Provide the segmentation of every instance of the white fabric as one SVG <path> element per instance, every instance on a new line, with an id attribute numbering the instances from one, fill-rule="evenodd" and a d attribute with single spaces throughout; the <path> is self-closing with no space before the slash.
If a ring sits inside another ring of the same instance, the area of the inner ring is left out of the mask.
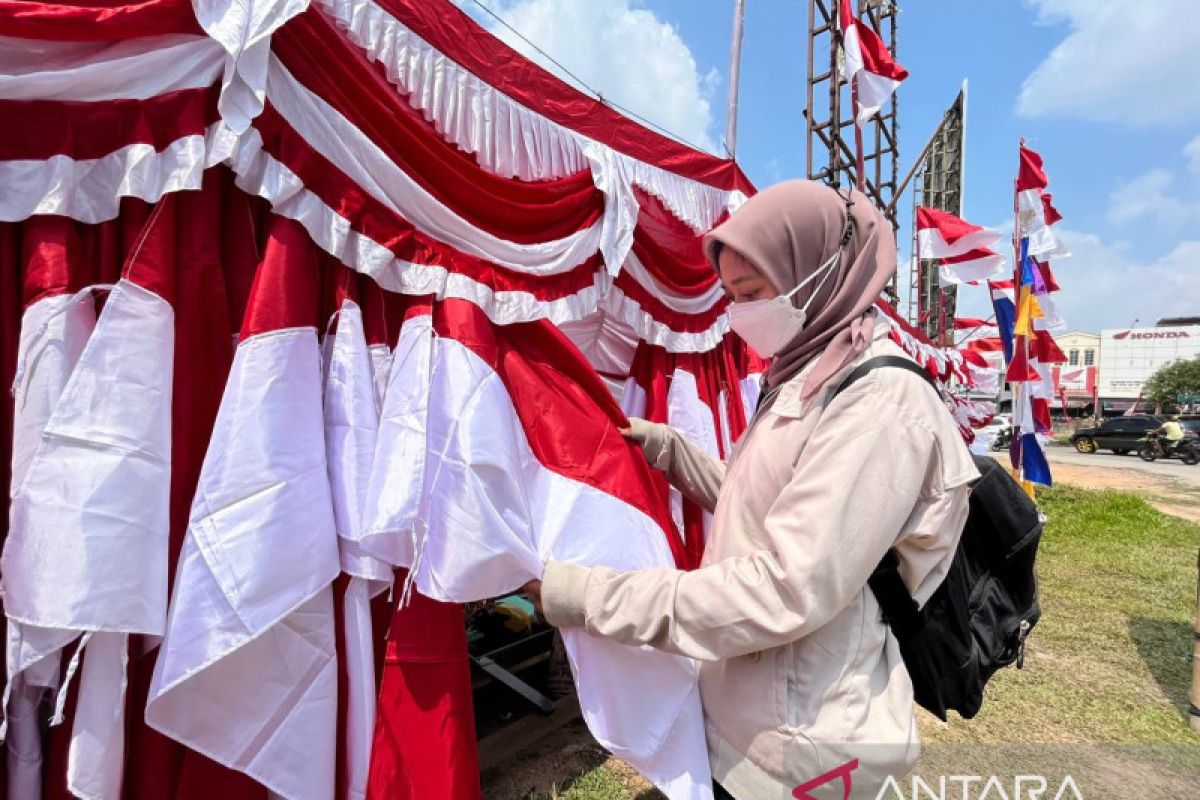
<path id="1" fill-rule="evenodd" d="M 860 32 L 854 20 L 843 19 L 841 23 L 843 31 L 843 75 L 848 83 L 857 81 L 857 93 L 858 111 L 856 117 L 857 124 L 861 125 L 871 118 L 892 96 L 900 82 L 885 76 L 872 73 L 866 69 L 861 50 Z"/>
<path id="2" fill-rule="evenodd" d="M 107 41 L 72 43 L 0 37 L 0 98 L 18 100 L 40 99 L 44 100 L 94 102 L 122 99 L 143 100 L 170 92 L 211 86 L 220 74 L 222 55 L 220 47 L 205 37 L 181 34 L 128 39 L 112 42 Z"/>
<path id="3" fill-rule="evenodd" d="M 118 215 L 122 197 L 136 197 L 153 203 L 169 192 L 200 189 L 204 169 L 224 157 L 212 146 L 217 126 L 212 126 L 207 136 L 193 135 L 181 137 L 160 150 L 149 144 L 131 144 L 96 159 L 76 160 L 64 155 L 57 155 L 45 160 L 0 160 L 0 184 L 6 188 L 0 194 L 0 221 L 20 221 L 36 214 L 54 214 L 93 224 L 113 219 Z"/>
<path id="4" fill-rule="evenodd" d="M 1034 317 L 1033 325 L 1036 330 L 1045 330 L 1050 331 L 1065 330 L 1068 326 L 1058 309 L 1050 294 L 1039 294 L 1034 297 L 1043 313 L 1043 317 Z"/>
<path id="5" fill-rule="evenodd" d="M 315 330 L 295 327 L 249 337 L 238 346 L 200 476 L 177 573 L 165 637 L 161 645 L 145 714 L 150 726 L 225 765 L 248 775 L 288 800 L 323 800 L 334 795 L 337 714 L 337 672 L 331 584 L 340 568 L 323 433 L 321 370 Z"/>
<path id="6" fill-rule="evenodd" d="M 86 656 L 80 674 L 80 685 L 68 755 L 67 786 L 75 796 L 87 800 L 107 800 L 120 797 L 125 747 L 125 717 L 129 636 L 122 633 L 96 633 L 88 640 Z"/>
<path id="7" fill-rule="evenodd" d="M 388 379 L 392 355 L 391 351 L 386 344 L 369 345 L 369 355 L 375 384 L 377 405 L 381 408 L 388 383 Z"/>
<path id="8" fill-rule="evenodd" d="M 352 180 L 357 186 L 414 225 L 418 230 L 463 252 L 518 271 L 539 275 L 557 274 L 573 269 L 608 244 L 601 241 L 606 227 L 600 220 L 589 227 L 558 240 L 532 244 L 521 244 L 503 239 L 476 227 L 444 205 L 384 153 L 360 130 L 322 99 L 300 84 L 273 55 L 270 59 L 268 94 L 273 106 L 306 142 Z"/>
<path id="9" fill-rule="evenodd" d="M 413 570 L 416 589 L 437 600 L 465 602 L 501 595 L 542 574 L 543 562 L 549 558 L 587 565 L 604 565 L 623 570 L 668 566 L 673 563 L 664 533 L 653 520 L 613 496 L 547 469 L 534 457 L 503 380 L 460 342 L 440 337 L 435 340 L 428 418 L 422 513 L 428 528 Z M 643 648 L 636 649 L 592 637 L 578 629 L 562 631 L 576 680 L 584 718 L 597 741 L 664 786 L 672 786 L 671 798 L 708 797 L 710 779 L 699 711 L 695 668 L 691 660 Z M 684 753 L 661 757 L 665 743 L 684 748 Z M 686 712 L 692 724 L 684 731 L 675 730 L 677 721 Z M 638 675 L 637 681 L 612 682 L 613 675 Z M 662 774 L 669 765 L 677 774 Z"/>
<path id="10" fill-rule="evenodd" d="M 126 280 L 116 284 L 44 429 L 41 440 L 13 497 L 11 529 L 3 557 L 7 615 L 24 623 L 39 626 L 161 635 L 166 611 L 171 411 L 174 326 L 172 309 L 161 297 Z"/>
<path id="11" fill-rule="evenodd" d="M 617 164 L 628 181 L 622 189 L 634 184 L 659 198 L 669 210 L 699 233 L 709 230 L 725 211 L 735 211 L 747 197 L 738 190 L 727 191 L 683 177 L 625 155 L 554 122 L 504 94 L 442 54 L 371 0 L 317 0 L 367 55 L 384 66 L 390 80 L 448 141 L 477 156 L 482 167 L 496 174 L 530 180 L 564 177 L 585 168 Z M 608 195 L 608 200 L 624 204 L 625 200 Z"/>
<path id="12" fill-rule="evenodd" d="M 696 378 L 691 372 L 677 368 L 671 378 L 667 396 L 667 423 L 712 458 L 719 459 L 720 455 L 715 422 L 711 409 L 699 396 Z M 673 512 L 677 503 L 679 508 L 679 516 L 676 522 L 680 535 L 687 536 L 682 510 L 682 494 L 672 487 L 671 496 Z M 711 525 L 711 513 L 704 510 L 702 528 L 706 538 Z"/>
<path id="13" fill-rule="evenodd" d="M 1027 254 L 1042 261 L 1070 256 L 1069 252 L 1059 241 L 1045 220 L 1045 212 L 1042 200 L 1042 190 L 1035 188 L 1017 192 L 1018 214 L 1018 227 L 1021 237 L 1028 237 Z"/>
<path id="14" fill-rule="evenodd" d="M 287 21 L 307 8 L 310 0 L 191 0 L 195 16 L 201 26 L 225 53 L 221 95 L 218 106 L 223 120 L 236 132 L 243 133 L 263 108 L 267 81 L 267 62 L 270 55 L 270 36 Z"/>
<path id="15" fill-rule="evenodd" d="M 744 409 L 745 417 L 748 421 L 752 418 L 756 409 L 761 392 L 763 374 L 749 374 L 740 381 L 740 391 Z"/>
<path id="16" fill-rule="evenodd" d="M 41 441 L 41 434 L 97 321 L 89 292 L 82 296 L 57 295 L 34 302 L 23 315 L 18 350 L 18 380 L 14 388 L 14 405 L 11 492 L 15 494 Z M 40 706 L 47 689 L 58 687 L 59 660 L 46 657 L 59 651 L 79 635 L 77 631 L 30 626 L 9 620 L 7 627 L 7 670 L 5 721 L 0 727 L 0 737 L 7 729 L 7 790 L 10 798 L 40 798 L 42 793 L 42 752 Z"/>
<path id="17" fill-rule="evenodd" d="M 997 254 L 994 253 L 966 261 L 951 263 L 940 263 L 939 268 L 939 281 L 941 286 L 947 286 L 959 284 L 971 284 L 991 278 L 1004 272 L 1004 259 Z"/>
<path id="18" fill-rule="evenodd" d="M 23 348 L 21 400 L 68 375 L 60 397 L 42 407 L 51 412 L 31 455 L 26 424 L 16 456 L 22 468 L 20 482 L 14 484 L 10 534 L 3 557 L 6 611 L 10 618 L 10 645 L 19 638 L 25 651 L 10 668 L 10 676 L 36 657 L 53 663 L 56 652 L 83 631 L 107 631 L 89 636 L 69 749 L 67 784 L 79 797 L 113 797 L 121 781 L 128 633 L 161 634 L 165 622 L 169 517 L 171 404 L 174 327 L 173 312 L 164 299 L 126 280 L 115 285 L 100 317 L 69 372 L 64 370 L 67 361 L 47 351 L 60 349 L 61 324 L 86 330 L 95 318 L 90 291 L 68 298 L 55 298 L 56 315 L 37 321 L 37 315 L 26 315 L 27 350 Z"/>
<path id="19" fill-rule="evenodd" d="M 952 243 L 947 242 L 938 228 L 919 228 L 917 232 L 919 257 L 926 259 L 939 259 L 960 256 L 976 249 L 989 248 L 1003 236 L 1000 232 L 992 229 L 982 229 L 964 234 Z"/>
<path id="20" fill-rule="evenodd" d="M 379 420 L 379 406 L 371 356 L 363 330 L 362 315 L 356 303 L 346 299 L 339 310 L 326 379 L 324 404 L 326 449 L 334 514 L 343 571 L 352 576 L 343 594 L 343 658 L 346 670 L 346 793 L 349 798 L 365 798 L 376 709 L 374 654 L 370 600 L 391 585 L 392 573 L 390 565 L 363 552 L 358 532 L 362 530 L 362 514 L 375 451 Z"/>
<path id="21" fill-rule="evenodd" d="M 430 315 L 418 315 L 404 321 L 393 356 L 378 426 L 377 442 L 366 495 L 361 529 L 355 533 L 364 550 L 392 565 L 410 565 L 416 553 L 415 540 L 420 519 L 427 444 L 427 425 L 432 364 L 433 340 L 432 321 Z"/>

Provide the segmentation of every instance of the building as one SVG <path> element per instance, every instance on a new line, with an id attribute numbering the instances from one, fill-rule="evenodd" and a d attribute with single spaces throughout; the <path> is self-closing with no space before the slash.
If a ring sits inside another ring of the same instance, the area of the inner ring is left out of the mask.
<path id="1" fill-rule="evenodd" d="M 1151 328 L 1102 330 L 1099 363 L 1099 393 L 1103 412 L 1113 413 L 1124 411 L 1141 396 L 1146 380 L 1161 367 L 1174 361 L 1200 356 L 1200 325 L 1161 325 Z"/>
<path id="2" fill-rule="evenodd" d="M 1052 372 L 1056 397 L 1064 402 L 1072 415 L 1093 414 L 1098 378 L 1101 339 L 1100 335 L 1081 331 L 1073 331 L 1055 337 L 1055 342 L 1067 358 L 1067 363 L 1053 366 Z"/>

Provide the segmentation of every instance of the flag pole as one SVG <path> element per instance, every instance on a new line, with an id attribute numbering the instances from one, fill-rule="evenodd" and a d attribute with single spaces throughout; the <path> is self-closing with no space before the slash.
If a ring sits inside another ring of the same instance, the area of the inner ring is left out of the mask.
<path id="1" fill-rule="evenodd" d="M 1014 190 L 1013 199 L 1014 221 L 1012 240 L 1014 251 L 1014 304 L 1013 361 L 1017 358 L 1016 348 L 1025 344 L 1024 336 L 1018 339 L 1015 329 L 1015 323 L 1019 313 L 1022 265 L 1021 260 L 1019 204 L 1017 188 L 1018 180 L 1014 179 Z M 1019 443 L 1015 445 L 1017 456 L 1014 467 L 1017 478 L 1026 486 L 1023 476 L 1023 443 L 1018 439 L 1022 433 L 1019 427 L 1020 421 L 1016 414 L 1019 407 L 1018 398 L 1022 385 L 1009 381 L 1012 398 L 1012 427 L 1014 431 L 1014 437 Z M 1020 155 L 1017 164 L 1020 171 Z M 1019 144 L 1024 145 L 1023 136 Z M 1007 366 L 1011 366 L 1011 360 Z"/>
<path id="2" fill-rule="evenodd" d="M 859 103 L 857 75 L 851 77 L 850 85 L 852 104 L 852 111 L 854 118 L 855 156 L 856 164 L 856 188 L 861 192 L 865 192 L 865 164 L 863 148 L 863 137 L 861 125 L 859 119 Z M 843 32 L 852 21 L 847 20 L 842 23 Z M 861 9 L 856 1 L 856 13 L 861 14 Z"/>
<path id="3" fill-rule="evenodd" d="M 744 12 L 745 0 L 735 0 L 734 9 L 729 76 L 726 140 L 726 148 L 728 157 L 732 159 L 736 156 L 737 125 L 740 75 L 740 63 L 743 35 Z"/>

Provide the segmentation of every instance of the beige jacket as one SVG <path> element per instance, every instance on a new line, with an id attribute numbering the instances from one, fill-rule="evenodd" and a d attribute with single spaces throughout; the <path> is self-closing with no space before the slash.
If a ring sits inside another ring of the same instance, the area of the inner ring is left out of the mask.
<path id="1" fill-rule="evenodd" d="M 925 602 L 946 574 L 967 512 L 968 484 L 978 473 L 945 407 L 923 379 L 899 368 L 876 369 L 824 408 L 830 388 L 807 404 L 799 397 L 806 371 L 785 384 L 752 423 L 725 468 L 665 426 L 635 420 L 635 434 L 651 464 L 664 471 L 672 484 L 715 514 L 702 566 L 691 572 L 663 569 L 627 573 L 548 562 L 541 591 L 546 618 L 557 626 L 577 626 L 631 645 L 644 644 L 697 659 L 713 774 L 736 798 L 792 798 L 791 789 L 857 757 L 853 796 L 874 797 L 886 774 L 905 775 L 920 753 L 910 684 L 897 644 L 865 582 L 888 548 L 897 547 L 905 580 L 919 602 Z M 904 355 L 881 327 L 871 345 L 856 363 L 878 355 Z M 840 780 L 813 794 L 841 798 Z M 849 368 L 829 383 L 838 386 Z"/>

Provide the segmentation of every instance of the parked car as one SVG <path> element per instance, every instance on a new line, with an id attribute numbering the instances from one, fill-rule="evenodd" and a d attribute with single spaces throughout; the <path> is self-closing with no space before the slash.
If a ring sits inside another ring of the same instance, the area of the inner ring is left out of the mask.
<path id="1" fill-rule="evenodd" d="M 1105 419 L 1099 426 L 1078 428 L 1069 440 L 1079 453 L 1094 453 L 1103 449 L 1110 450 L 1119 455 L 1125 455 L 1136 450 L 1139 445 L 1138 441 L 1163 423 L 1163 418 L 1149 415 L 1133 415 Z"/>

